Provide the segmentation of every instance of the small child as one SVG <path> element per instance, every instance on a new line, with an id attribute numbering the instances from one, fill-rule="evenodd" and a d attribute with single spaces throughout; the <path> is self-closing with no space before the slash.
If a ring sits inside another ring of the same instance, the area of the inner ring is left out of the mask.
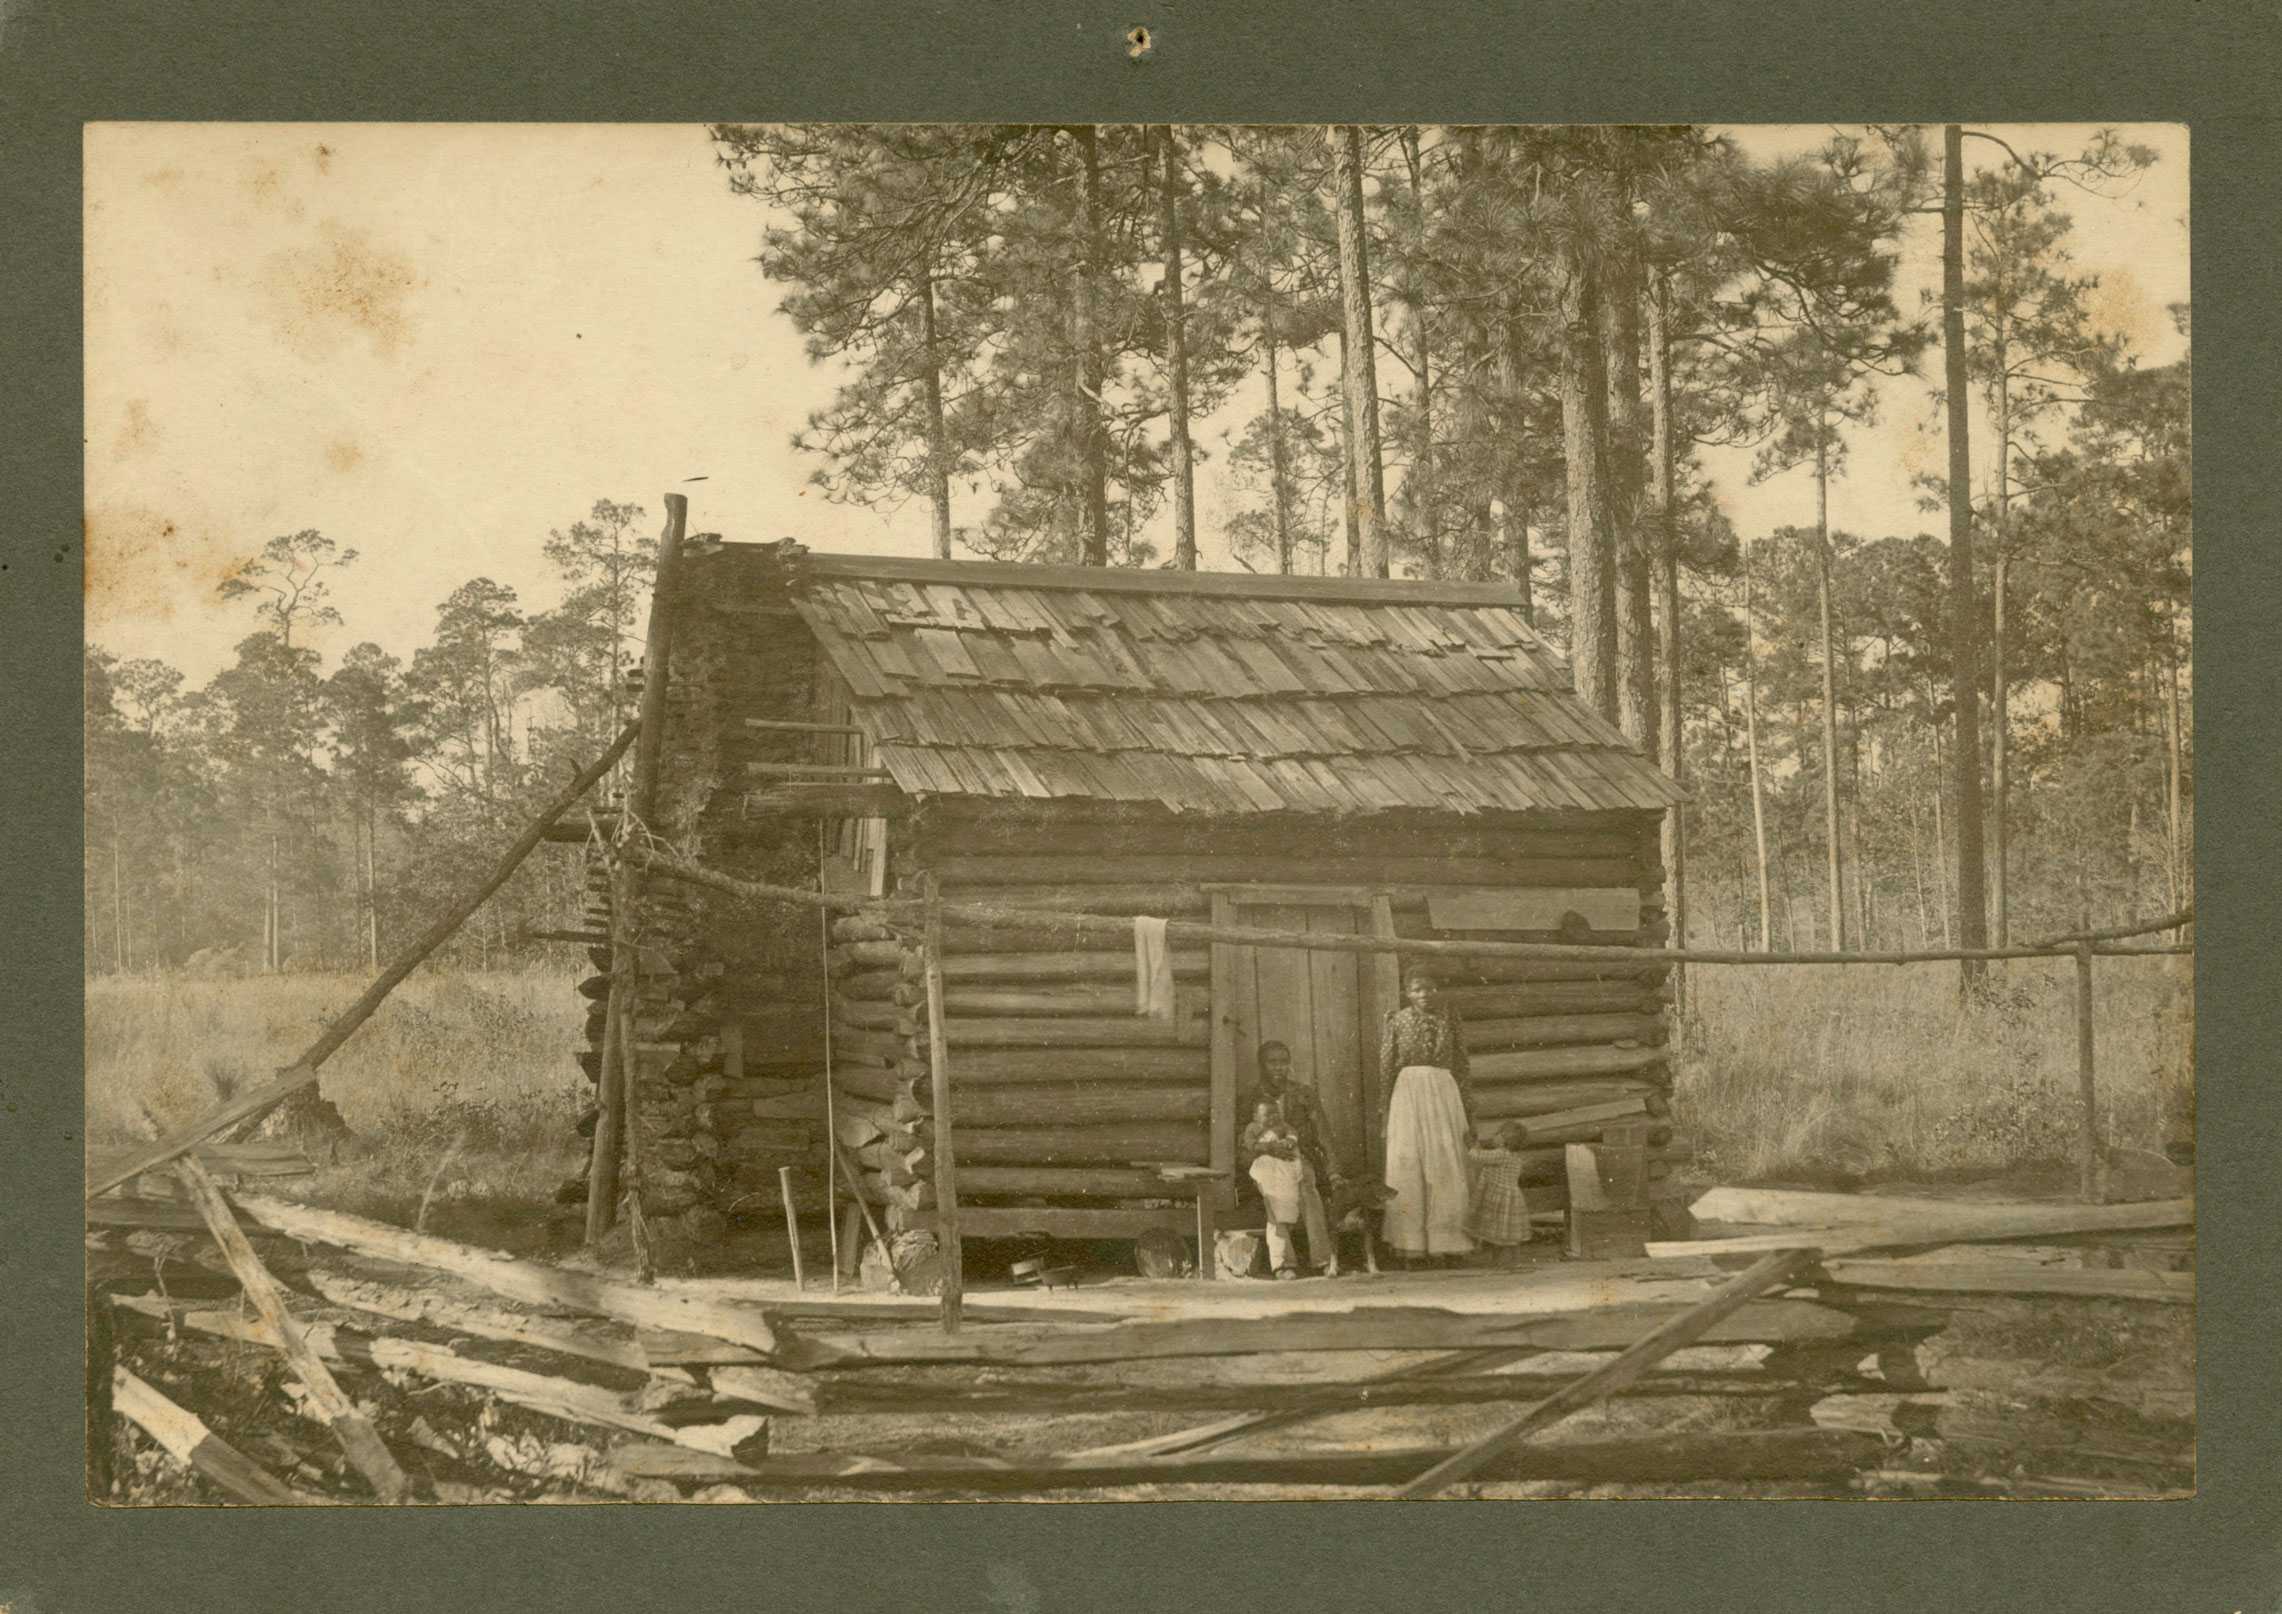
<path id="1" fill-rule="evenodd" d="M 1477 1242 L 1495 1247 L 1510 1248 L 1532 1242 L 1533 1233 L 1527 1201 L 1520 1179 L 1523 1162 L 1521 1151 L 1529 1145 L 1528 1127 L 1515 1121 L 1499 1130 L 1495 1152 L 1478 1152 L 1474 1155 L 1468 1232 Z"/>
<path id="2" fill-rule="evenodd" d="M 1245 1139 L 1247 1147 L 1257 1150 L 1248 1172 L 1262 1196 L 1270 1258 L 1277 1279 L 1297 1278 L 1291 1227 L 1301 1218 L 1305 1169 L 1298 1152 L 1299 1136 L 1285 1119 L 1280 1105 L 1264 1098 L 1257 1105 Z"/>

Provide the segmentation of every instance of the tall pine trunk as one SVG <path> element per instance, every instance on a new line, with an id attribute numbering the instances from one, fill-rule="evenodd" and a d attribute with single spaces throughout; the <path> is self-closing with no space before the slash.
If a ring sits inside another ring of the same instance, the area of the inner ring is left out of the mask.
<path id="1" fill-rule="evenodd" d="M 1831 559 L 1827 504 L 1828 483 L 1827 418 L 1819 419 L 1816 455 L 1817 518 L 1816 539 L 1817 599 L 1821 645 L 1822 737 L 1829 923 L 1832 950 L 1843 951 L 1847 946 L 1844 895 L 1844 877 L 1839 796 L 1836 656 L 1831 607 Z"/>
<path id="2" fill-rule="evenodd" d="M 1742 554 L 1744 586 L 1746 750 L 1750 783 L 1759 896 L 1761 951 L 1772 951 L 1772 912 L 1762 776 L 1759 756 L 1756 687 L 1756 640 L 1749 545 L 1744 546 Z"/>
<path id="3" fill-rule="evenodd" d="M 1277 575 L 1291 575 L 1293 568 L 1289 513 L 1289 493 L 1285 443 L 1282 427 L 1278 367 L 1280 362 L 1273 305 L 1264 299 L 1261 314 L 1263 369 L 1267 399 L 1271 462 L 1271 496 Z"/>
<path id="4" fill-rule="evenodd" d="M 1083 124 L 1072 131 L 1080 156 L 1080 185 L 1075 231 L 1076 262 L 1072 323 L 1076 398 L 1072 400 L 1080 457 L 1081 564 L 1092 566 L 1108 565 L 1107 446 L 1103 416 L 1106 369 L 1098 316 L 1101 187 L 1098 130 Z"/>
<path id="5" fill-rule="evenodd" d="M 1653 763 L 1658 755 L 1650 547 L 1641 531 L 1647 431 L 1641 397 L 1640 332 L 1640 276 L 1635 258 L 1619 250 L 1602 259 L 1604 280 L 1600 312 L 1608 399 L 1609 485 L 1617 590 L 1616 649 L 1620 728 Z"/>
<path id="6" fill-rule="evenodd" d="M 2009 472 L 2011 429 L 2007 344 L 2001 324 L 1996 351 L 1997 481 L 1993 617 L 1991 647 L 1992 836 L 1995 937 L 1997 946 L 2007 945 L 2009 932 L 2009 680 L 2006 666 L 2007 590 L 2009 563 Z"/>
<path id="7" fill-rule="evenodd" d="M 1606 369 L 1601 349 L 1595 276 L 1591 265 L 1572 246 L 1564 262 L 1560 300 L 1562 331 L 1560 384 L 1568 501 L 1569 579 L 1572 599 L 1571 658 L 1574 687 L 1587 706 L 1614 723 L 1619 716 L 1615 547 L 1609 485 Z"/>
<path id="8" fill-rule="evenodd" d="M 930 260 L 923 259 L 918 271 L 917 300 L 921 313 L 923 356 L 922 380 L 928 431 L 928 483 L 932 509 L 933 545 L 936 558 L 949 559 L 953 550 L 950 493 L 951 460 L 942 391 L 940 346 L 937 328 L 933 268 Z"/>
<path id="9" fill-rule="evenodd" d="M 1434 396 L 1430 338 L 1426 310 L 1426 289 L 1423 267 L 1414 267 L 1410 280 L 1411 322 L 1416 376 L 1415 431 L 1408 487 L 1409 503 L 1418 520 L 1425 576 L 1438 579 L 1444 575 L 1433 427 Z M 1426 250 L 1426 235 L 1422 162 L 1417 128 L 1405 128 L 1402 141 L 1416 214 L 1413 244 L 1416 265 L 1422 265 Z"/>
<path id="10" fill-rule="evenodd" d="M 1949 585 L 1957 845 L 1956 895 L 1958 944 L 1965 949 L 1985 949 L 1988 940 L 1979 703 L 1979 622 L 1974 589 L 1968 403 L 1963 301 L 1963 178 L 1961 126 L 1944 125 L 1943 288 L 1942 292 L 1948 449 Z M 1975 987 L 1986 973 L 1980 961 L 1967 960 L 1960 968 L 1965 986 Z"/>
<path id="11" fill-rule="evenodd" d="M 1183 278 L 1183 246 L 1180 213 L 1180 167 L 1175 130 L 1169 124 L 1159 130 L 1161 161 L 1161 230 L 1164 246 L 1170 425 L 1173 476 L 1176 568 L 1189 572 L 1197 569 L 1197 546 Z"/>
<path id="12" fill-rule="evenodd" d="M 1529 531 L 1529 509 L 1517 490 L 1510 487 L 1501 500 L 1503 508 L 1503 535 L 1510 571 L 1519 599 L 1520 612 L 1525 622 L 1534 627 L 1533 570 L 1534 566 Z"/>
<path id="13" fill-rule="evenodd" d="M 1338 235 L 1344 335 L 1343 352 L 1344 387 L 1352 436 L 1353 496 L 1358 544 L 1358 576 L 1386 577 L 1389 570 L 1367 243 L 1364 229 L 1360 132 L 1353 126 L 1334 126 L 1326 131 L 1332 155 L 1334 199 Z"/>
<path id="14" fill-rule="evenodd" d="M 1660 686 L 1659 751 L 1667 775 L 1678 785 L 1685 781 L 1680 644 L 1680 612 L 1672 383 L 1670 369 L 1669 280 L 1661 265 L 1652 271 L 1646 304 L 1651 433 L 1650 537 L 1655 587 L 1660 607 L 1657 653 L 1664 675 Z M 1685 874 L 1686 844 L 1684 806 L 1675 804 L 1664 814 L 1662 848 L 1677 947 L 1688 945 Z M 1676 1002 L 1684 991 L 1683 966 L 1674 967 Z"/>

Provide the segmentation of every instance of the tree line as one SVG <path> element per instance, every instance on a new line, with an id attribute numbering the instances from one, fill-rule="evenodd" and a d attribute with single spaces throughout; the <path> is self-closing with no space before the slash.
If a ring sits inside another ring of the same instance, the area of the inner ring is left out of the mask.
<path id="1" fill-rule="evenodd" d="M 1694 909 L 1689 934 L 1761 947 L 1983 942 L 2186 899 L 2191 875 L 2189 363 L 2149 368 L 2091 317 L 2093 281 L 2071 261 L 2068 195 L 2122 186 L 2153 157 L 2104 133 L 2080 153 L 2021 153 L 1989 131 L 1866 127 L 1792 160 L 1756 163 L 1700 127 L 1338 128 L 783 125 L 710 130 L 730 191 L 765 205 L 757 264 L 837 391 L 795 437 L 826 497 L 880 509 L 923 504 L 937 553 L 1078 564 L 1195 567 L 1200 423 L 1225 421 L 1222 541 L 1247 569 L 1511 581 L 1535 625 L 1570 655 L 1579 691 L 1695 796 L 1666 849 Z M 651 544 L 631 506 L 607 503 L 547 544 L 567 590 L 562 606 L 526 616 L 498 584 L 472 580 L 440 607 L 435 641 L 404 666 L 361 644 L 328 676 L 296 641 L 350 557 L 313 532 L 273 540 L 231 586 L 258 614 L 234 667 L 189 695 L 157 663 L 90 661 L 90 961 L 175 960 L 228 936 L 271 963 L 368 953 L 563 746 L 592 748 L 620 716 Z M 1852 534 L 1828 519 L 1851 439 L 1937 351 L 1947 474 L 1920 476 L 1931 533 Z M 1755 476 L 1812 472 L 1815 521 L 1739 535 L 1720 513 L 1700 450 L 1751 446 Z M 1920 216 L 1942 220 L 1943 288 L 1922 309 L 1898 303 L 1901 236 Z M 165 801 L 207 828 L 165 830 Z M 482 947 L 513 949 L 505 919 Z"/>

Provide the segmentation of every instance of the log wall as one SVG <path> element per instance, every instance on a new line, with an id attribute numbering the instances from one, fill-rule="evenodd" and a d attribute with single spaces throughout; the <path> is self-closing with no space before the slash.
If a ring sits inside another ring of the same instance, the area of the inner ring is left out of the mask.
<path id="1" fill-rule="evenodd" d="M 1457 890 L 1575 888 L 1639 893 L 1642 921 L 1619 940 L 1647 946 L 1664 938 L 1657 815 L 1518 815 L 1497 819 L 1209 820 L 1089 809 L 976 811 L 937 804 L 897 829 L 892 864 L 899 895 L 916 894 L 922 871 L 933 870 L 946 900 L 984 900 L 1043 910 L 1205 917 L 1215 883 L 1334 885 L 1389 892 L 1396 935 L 1507 940 L 1577 940 L 1575 931 L 1467 933 L 1432 928 L 1429 900 Z M 945 927 L 945 1031 L 951 1062 L 962 1203 L 1180 1203 L 1187 1194 L 1149 1167 L 1211 1162 L 1211 949 L 1175 950 L 1176 1015 L 1169 1023 L 1134 1016 L 1131 945 L 1046 924 L 1032 927 Z M 1666 1088 L 1664 970 L 1611 959 L 1608 965 L 1498 961 L 1447 970 L 1447 994 L 1464 1019 L 1486 1122 Z M 862 916 L 835 920 L 833 1038 L 838 1087 L 891 1112 L 861 1138 L 868 1186 L 903 1215 L 931 1208 L 928 1031 L 917 935 Z"/>

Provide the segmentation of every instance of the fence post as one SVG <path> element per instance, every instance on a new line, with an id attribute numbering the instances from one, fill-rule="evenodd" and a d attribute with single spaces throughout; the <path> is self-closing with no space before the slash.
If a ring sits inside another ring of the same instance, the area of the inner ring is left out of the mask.
<path id="1" fill-rule="evenodd" d="M 2080 1095 L 2082 1104 L 2080 1150 L 2080 1195 L 2086 1202 L 2098 1201 L 2100 1146 L 2096 1104 L 2093 975 L 2093 946 L 2089 940 L 2075 943 L 2075 958 Z"/>

